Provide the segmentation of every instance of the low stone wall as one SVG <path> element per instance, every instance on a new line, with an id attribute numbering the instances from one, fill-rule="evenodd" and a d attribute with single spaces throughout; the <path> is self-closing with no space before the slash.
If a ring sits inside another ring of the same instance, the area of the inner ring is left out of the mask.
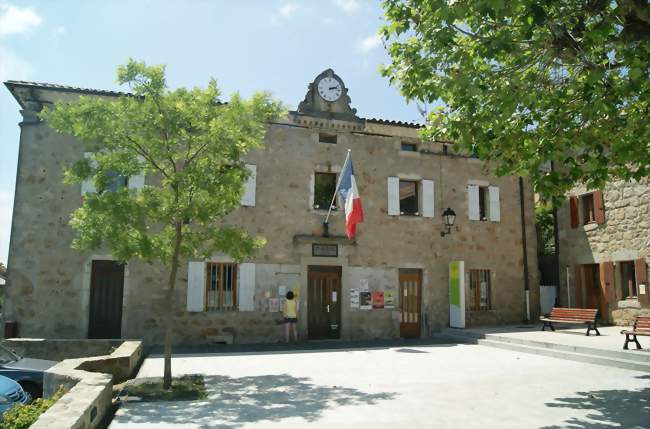
<path id="1" fill-rule="evenodd" d="M 3 340 L 3 344 L 7 347 L 16 351 L 19 355 L 32 358 L 60 361 L 67 359 L 74 359 L 95 356 L 109 355 L 123 343 L 123 340 L 99 339 L 49 339 L 27 338 L 14 338 Z"/>
<path id="2" fill-rule="evenodd" d="M 123 381 L 131 377 L 141 361 L 143 356 L 142 341 L 125 341 L 109 355 L 64 360 L 58 364 L 46 371 L 44 378 L 44 396 L 49 398 L 61 385 L 68 391 L 29 428 L 33 429 L 82 429 L 98 427 L 104 417 L 111 406 L 112 396 L 112 388 L 114 383 Z"/>

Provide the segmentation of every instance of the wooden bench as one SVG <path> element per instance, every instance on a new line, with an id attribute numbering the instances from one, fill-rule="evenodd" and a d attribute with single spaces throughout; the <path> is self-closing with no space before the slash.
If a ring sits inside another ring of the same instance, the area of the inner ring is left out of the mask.
<path id="1" fill-rule="evenodd" d="M 650 336 L 650 316 L 638 316 L 635 320 L 632 330 L 624 330 L 620 333 L 626 335 L 626 339 L 623 348 L 624 350 L 628 350 L 628 343 L 633 341 L 636 345 L 637 349 L 641 349 L 642 348 L 640 344 L 637 339 L 637 335 L 646 336 Z"/>
<path id="2" fill-rule="evenodd" d="M 597 335 L 600 335 L 596 325 L 596 321 L 598 310 L 596 309 L 568 308 L 553 308 L 548 318 L 540 317 L 540 320 L 544 323 L 542 327 L 542 331 L 544 331 L 547 325 L 553 331 L 555 331 L 552 323 L 567 323 L 569 324 L 584 323 L 588 325 L 586 335 L 589 336 L 591 329 L 595 331 Z"/>

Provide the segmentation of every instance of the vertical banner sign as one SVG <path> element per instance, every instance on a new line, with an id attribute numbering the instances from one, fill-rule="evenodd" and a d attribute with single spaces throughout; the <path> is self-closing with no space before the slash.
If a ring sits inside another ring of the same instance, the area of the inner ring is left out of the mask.
<path id="1" fill-rule="evenodd" d="M 449 286 L 450 308 L 450 327 L 457 328 L 465 328 L 465 308 L 464 261 L 451 261 L 449 268 Z"/>

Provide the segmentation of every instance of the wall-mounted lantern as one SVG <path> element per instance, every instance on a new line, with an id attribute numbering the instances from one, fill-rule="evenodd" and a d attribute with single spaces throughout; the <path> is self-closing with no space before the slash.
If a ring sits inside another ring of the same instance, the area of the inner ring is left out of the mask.
<path id="1" fill-rule="evenodd" d="M 455 221 L 456 214 L 453 209 L 452 209 L 448 207 L 444 211 L 442 215 L 443 219 L 446 229 L 446 231 L 441 231 L 441 237 L 443 237 L 451 233 L 451 227 L 454 225 Z"/>

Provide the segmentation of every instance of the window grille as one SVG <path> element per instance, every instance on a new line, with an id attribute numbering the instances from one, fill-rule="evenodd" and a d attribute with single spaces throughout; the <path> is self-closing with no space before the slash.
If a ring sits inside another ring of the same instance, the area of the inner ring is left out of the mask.
<path id="1" fill-rule="evenodd" d="M 208 311 L 237 310 L 237 264 L 227 263 L 206 263 L 206 308 Z"/>

